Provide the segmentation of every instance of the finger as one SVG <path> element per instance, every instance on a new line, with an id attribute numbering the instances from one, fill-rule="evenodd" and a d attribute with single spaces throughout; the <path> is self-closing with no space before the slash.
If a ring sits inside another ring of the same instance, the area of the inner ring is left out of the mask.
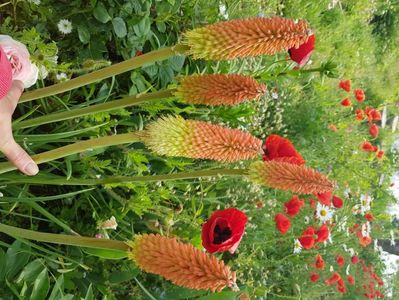
<path id="1" fill-rule="evenodd" d="M 24 89 L 24 86 L 22 82 L 18 80 L 14 80 L 12 83 L 11 89 L 9 91 L 6 97 L 11 101 L 14 102 L 18 102 L 19 99 Z"/>
<path id="2" fill-rule="evenodd" d="M 2 151 L 9 161 L 17 167 L 20 171 L 29 176 L 35 175 L 40 171 L 37 165 L 27 153 L 12 139 L 8 143 L 3 146 Z"/>

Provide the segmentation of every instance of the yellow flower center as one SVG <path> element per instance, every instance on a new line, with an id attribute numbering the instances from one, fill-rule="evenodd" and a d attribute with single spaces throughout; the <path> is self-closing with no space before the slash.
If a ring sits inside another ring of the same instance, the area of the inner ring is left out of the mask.
<path id="1" fill-rule="evenodd" d="M 327 215 L 327 211 L 325 210 L 321 210 L 320 213 L 321 216 L 325 217 Z"/>

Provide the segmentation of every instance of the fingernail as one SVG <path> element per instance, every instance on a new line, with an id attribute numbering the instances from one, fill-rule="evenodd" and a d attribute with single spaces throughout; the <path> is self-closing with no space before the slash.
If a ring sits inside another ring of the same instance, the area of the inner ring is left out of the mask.
<path id="1" fill-rule="evenodd" d="M 38 166 L 34 163 L 30 162 L 32 163 L 30 163 L 25 167 L 24 172 L 27 175 L 31 176 L 36 175 L 39 171 L 39 170 Z"/>

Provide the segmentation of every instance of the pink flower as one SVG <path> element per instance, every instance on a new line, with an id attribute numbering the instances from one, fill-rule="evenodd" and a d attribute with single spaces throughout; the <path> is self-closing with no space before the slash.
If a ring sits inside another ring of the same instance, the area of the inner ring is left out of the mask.
<path id="1" fill-rule="evenodd" d="M 298 65 L 298 67 L 303 67 L 308 61 L 314 49 L 315 43 L 315 35 L 313 34 L 311 35 L 310 35 L 307 41 L 299 46 L 298 48 L 293 47 L 288 50 L 291 60 L 295 61 Z"/>
<path id="2" fill-rule="evenodd" d="M 12 72 L 11 65 L 8 60 L 6 55 L 0 46 L 0 99 L 1 99 L 5 96 L 6 96 L 11 87 L 12 81 Z"/>
<path id="3" fill-rule="evenodd" d="M 32 86 L 37 81 L 38 75 L 38 69 L 36 65 L 31 63 L 30 59 L 30 55 L 25 45 L 17 41 L 13 40 L 10 36 L 4 35 L 0 35 L 0 46 L 3 50 L 7 57 L 11 65 L 12 71 L 12 80 L 19 80 L 23 82 L 25 88 Z"/>

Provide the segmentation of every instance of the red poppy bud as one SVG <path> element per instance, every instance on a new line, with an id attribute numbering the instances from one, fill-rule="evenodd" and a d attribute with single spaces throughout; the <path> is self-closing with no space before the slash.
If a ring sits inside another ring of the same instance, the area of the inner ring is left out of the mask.
<path id="1" fill-rule="evenodd" d="M 382 150 L 378 150 L 376 154 L 377 158 L 382 159 L 384 156 L 384 151 Z"/>
<path id="2" fill-rule="evenodd" d="M 376 147 L 371 144 L 370 142 L 366 141 L 362 143 L 361 148 L 363 151 L 368 152 L 374 152 L 376 151 Z"/>
<path id="3" fill-rule="evenodd" d="M 298 198 L 296 195 L 292 197 L 288 202 L 284 203 L 285 209 L 286 214 L 292 217 L 298 214 L 300 210 L 304 205 L 304 201 Z"/>
<path id="4" fill-rule="evenodd" d="M 314 239 L 315 232 L 313 227 L 309 227 L 303 232 L 301 237 L 298 239 L 304 249 L 310 249 L 314 246 L 315 242 L 315 237 Z"/>
<path id="5" fill-rule="evenodd" d="M 345 265 L 345 260 L 343 256 L 339 255 L 336 256 L 336 261 L 339 266 L 342 267 Z"/>
<path id="6" fill-rule="evenodd" d="M 335 196 L 332 197 L 332 202 L 335 208 L 342 208 L 343 204 L 343 200 L 339 197 Z"/>
<path id="7" fill-rule="evenodd" d="M 363 110 L 361 109 L 356 109 L 355 113 L 356 115 L 356 120 L 361 121 L 364 119 L 365 114 Z"/>
<path id="8" fill-rule="evenodd" d="M 348 107 L 352 105 L 352 103 L 349 98 L 346 98 L 341 101 L 341 105 L 345 107 Z"/>
<path id="9" fill-rule="evenodd" d="M 340 88 L 346 91 L 346 92 L 350 92 L 351 88 L 351 81 L 349 80 L 341 80 L 339 84 L 339 88 Z"/>
<path id="10" fill-rule="evenodd" d="M 316 209 L 317 201 L 316 200 L 311 198 L 309 201 L 309 204 L 312 209 Z"/>
<path id="11" fill-rule="evenodd" d="M 323 224 L 316 232 L 317 237 L 316 242 L 323 242 L 327 240 L 329 236 L 330 233 L 328 228 L 326 224 Z"/>
<path id="12" fill-rule="evenodd" d="M 327 285 L 331 285 L 337 283 L 341 278 L 342 277 L 338 274 L 340 273 L 334 272 L 329 278 L 325 280 L 325 284 Z"/>
<path id="13" fill-rule="evenodd" d="M 311 283 L 312 281 L 313 283 L 318 281 L 320 276 L 318 276 L 320 275 L 316 273 L 312 273 L 310 276 Z"/>
<path id="14" fill-rule="evenodd" d="M 320 203 L 326 206 L 331 206 L 331 199 L 332 193 L 330 192 L 326 192 L 322 193 L 319 193 L 315 195 L 318 199 Z"/>
<path id="15" fill-rule="evenodd" d="M 205 224 L 202 225 L 202 244 L 208 252 L 213 253 L 227 251 L 234 253 L 240 242 L 244 233 L 246 222 L 247 224 L 247 218 L 246 214 L 239 210 L 234 208 L 229 208 L 224 210 L 215 211 Z"/>
<path id="16" fill-rule="evenodd" d="M 377 137 L 379 133 L 379 129 L 377 125 L 376 124 L 372 124 L 371 126 L 370 124 L 369 131 L 370 135 L 374 138 L 376 138 Z"/>
<path id="17" fill-rule="evenodd" d="M 364 216 L 366 220 L 370 222 L 374 221 L 374 217 L 372 213 L 368 212 L 364 215 Z"/>
<path id="18" fill-rule="evenodd" d="M 325 266 L 325 263 L 322 257 L 320 256 L 322 255 L 317 254 L 316 256 L 315 267 L 318 269 L 323 270 Z"/>
<path id="19" fill-rule="evenodd" d="M 365 95 L 364 90 L 360 89 L 355 89 L 354 92 L 355 98 L 356 98 L 358 102 L 363 102 L 365 99 Z"/>
<path id="20" fill-rule="evenodd" d="M 352 256 L 351 259 L 352 264 L 356 264 L 360 261 L 359 260 L 358 256 L 354 255 L 356 256 Z"/>
<path id="21" fill-rule="evenodd" d="M 355 284 L 355 280 L 353 276 L 352 275 L 348 275 L 347 278 L 347 280 L 350 285 L 354 285 Z"/>
<path id="22" fill-rule="evenodd" d="M 289 140 L 278 135 L 272 134 L 266 139 L 265 144 L 263 148 L 264 153 L 263 158 L 264 161 L 270 161 L 272 160 L 281 161 L 294 164 L 301 165 L 305 163 L 305 161 L 301 155 L 297 151 L 293 145 Z"/>
<path id="23" fill-rule="evenodd" d="M 143 55 L 143 52 L 141 50 L 137 50 L 135 54 L 135 56 L 139 56 Z"/>
<path id="24" fill-rule="evenodd" d="M 280 213 L 278 213 L 277 215 L 276 213 L 275 219 L 276 227 L 281 234 L 285 234 L 289 229 L 291 225 L 290 220 L 284 215 Z"/>
<path id="25" fill-rule="evenodd" d="M 315 35 L 313 34 L 309 36 L 307 41 L 299 46 L 298 48 L 293 47 L 288 50 L 291 60 L 295 61 L 298 65 L 298 67 L 301 67 L 305 65 L 308 61 L 314 49 L 315 41 Z"/>

